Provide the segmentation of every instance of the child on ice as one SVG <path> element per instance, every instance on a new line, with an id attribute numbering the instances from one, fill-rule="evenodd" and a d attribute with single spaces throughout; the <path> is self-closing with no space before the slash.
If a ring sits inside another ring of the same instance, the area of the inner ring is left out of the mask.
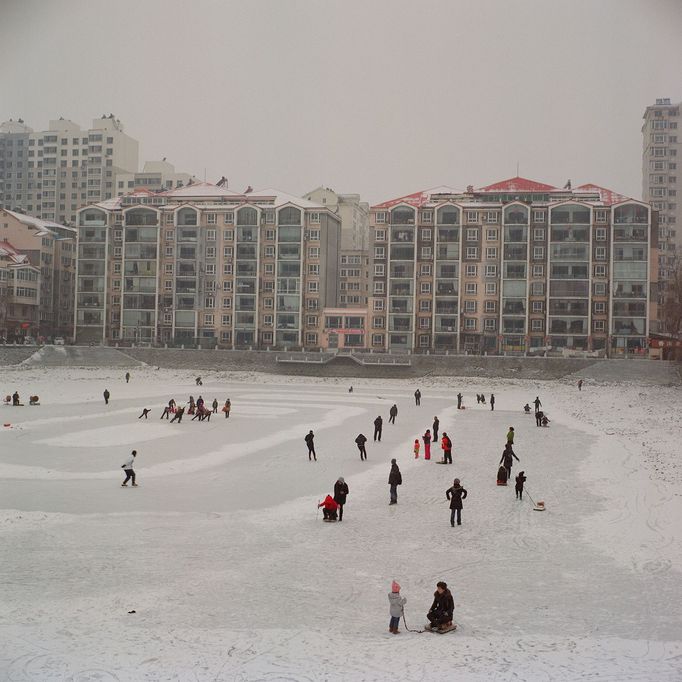
<path id="1" fill-rule="evenodd" d="M 415 459 L 419 458 L 420 446 L 420 444 L 419 439 L 415 439 L 414 444 L 413 450 Z"/>
<path id="2" fill-rule="evenodd" d="M 398 628 L 406 599 L 400 595 L 400 585 L 395 581 L 393 581 L 391 587 L 391 592 L 388 596 L 390 607 L 390 618 L 389 631 L 393 634 L 399 634 L 400 632 Z"/>

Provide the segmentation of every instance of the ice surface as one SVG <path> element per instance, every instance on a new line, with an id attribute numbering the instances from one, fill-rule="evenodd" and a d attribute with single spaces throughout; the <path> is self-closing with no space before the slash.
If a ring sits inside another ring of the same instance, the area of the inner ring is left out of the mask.
<path id="1" fill-rule="evenodd" d="M 609 680 L 682 680 L 682 584 L 679 387 L 588 382 L 579 394 L 574 383 L 430 378 L 421 382 L 422 407 L 414 407 L 415 382 L 270 377 L 256 374 L 205 375 L 199 388 L 189 372 L 135 369 L 128 385 L 121 370 L 30 368 L 2 370 L 0 393 L 40 394 L 41 407 L 0 407 L 0 463 L 0 679 L 15 680 Z M 446 580 L 454 593 L 457 632 L 444 638 L 421 634 L 389 635 L 387 594 L 392 578 L 401 583 L 409 628 L 422 629 L 437 580 Z M 190 396 L 233 401 L 230 419 L 218 412 L 208 423 L 160 421 L 161 409 L 173 395 L 180 405 Z M 516 430 L 514 475 L 524 469 L 531 498 L 545 500 L 547 512 L 533 512 L 530 498 L 517 502 L 513 487 L 496 487 L 494 478 L 509 425 Z M 413 458 L 412 445 L 437 415 L 454 443 L 452 467 Z M 323 524 L 315 506 L 343 475 L 351 488 L 342 523 Z M 462 527 L 451 528 L 445 492 L 456 475 L 467 489 Z M 138 449 L 138 489 L 121 489 L 121 466 L 132 448 Z M 404 478 L 397 505 L 389 508 L 387 478 L 392 456 L 398 460 Z M 521 408 L 539 394 L 552 423 L 541 429 Z M 308 462 L 303 436 L 313 428 L 319 462 Z M 361 430 L 368 438 L 368 462 L 361 462 L 353 439 Z M 475 403 L 475 392 L 496 393 L 495 411 Z M 379 413 L 384 417 L 382 443 L 372 443 L 372 422 Z M 392 402 L 400 408 L 396 426 L 387 423 Z M 454 395 L 461 389 L 467 410 L 456 411 Z M 149 420 L 137 420 L 144 406 L 152 409 Z M 105 386 L 112 392 L 108 407 L 101 397 Z"/>

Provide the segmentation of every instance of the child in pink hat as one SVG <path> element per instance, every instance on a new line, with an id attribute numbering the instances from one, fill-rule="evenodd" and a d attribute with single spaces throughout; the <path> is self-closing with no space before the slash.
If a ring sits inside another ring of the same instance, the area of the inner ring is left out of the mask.
<path id="1" fill-rule="evenodd" d="M 415 439 L 414 444 L 413 450 L 415 458 L 419 458 L 420 447 L 420 443 L 419 439 Z"/>
<path id="2" fill-rule="evenodd" d="M 400 585 L 394 580 L 391 585 L 391 592 L 388 596 L 390 607 L 390 620 L 389 631 L 393 634 L 400 634 L 398 628 L 404 605 L 406 603 L 406 599 L 400 595 Z"/>

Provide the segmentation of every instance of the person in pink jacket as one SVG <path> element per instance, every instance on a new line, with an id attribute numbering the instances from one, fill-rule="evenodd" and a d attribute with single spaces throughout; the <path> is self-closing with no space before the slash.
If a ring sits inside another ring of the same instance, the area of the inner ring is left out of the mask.
<path id="1" fill-rule="evenodd" d="M 420 446 L 420 444 L 419 439 L 415 439 L 413 448 L 414 454 L 415 459 L 419 458 Z"/>
<path id="2" fill-rule="evenodd" d="M 427 429 L 425 433 L 422 438 L 424 445 L 424 460 L 430 460 L 430 449 L 432 438 L 430 429 Z"/>

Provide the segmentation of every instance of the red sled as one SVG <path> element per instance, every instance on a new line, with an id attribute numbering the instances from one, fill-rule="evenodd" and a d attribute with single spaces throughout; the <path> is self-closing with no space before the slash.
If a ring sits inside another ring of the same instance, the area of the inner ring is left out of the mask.
<path id="1" fill-rule="evenodd" d="M 507 474 L 507 470 L 502 466 L 498 469 L 497 478 L 497 486 L 507 486 L 507 481 L 508 477 Z"/>

